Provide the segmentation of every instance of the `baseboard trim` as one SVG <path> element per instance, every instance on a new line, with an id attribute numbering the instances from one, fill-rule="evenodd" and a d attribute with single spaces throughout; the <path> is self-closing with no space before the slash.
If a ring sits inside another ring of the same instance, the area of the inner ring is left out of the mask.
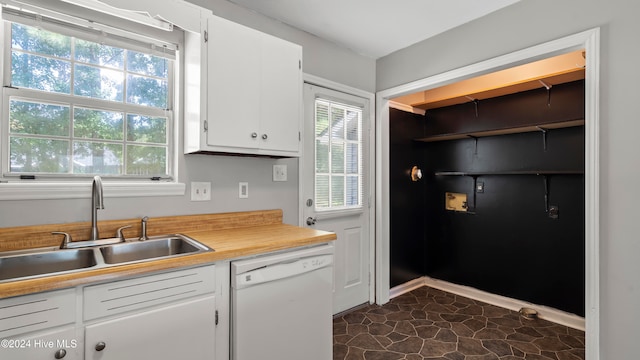
<path id="1" fill-rule="evenodd" d="M 433 288 L 487 303 L 505 308 L 510 310 L 517 311 L 523 307 L 535 309 L 538 313 L 538 317 L 549 321 L 583 331 L 585 331 L 585 319 L 577 315 L 553 308 L 547 306 L 534 304 L 524 301 L 510 298 L 500 295 L 494 294 L 467 286 L 455 284 L 425 276 L 410 281 L 390 289 L 390 298 L 393 298 L 416 289 L 422 286 L 428 286 Z"/>

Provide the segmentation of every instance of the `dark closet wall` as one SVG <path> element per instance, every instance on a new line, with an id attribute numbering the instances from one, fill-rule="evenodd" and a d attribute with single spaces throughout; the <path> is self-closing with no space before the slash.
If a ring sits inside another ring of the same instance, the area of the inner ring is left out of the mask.
<path id="1" fill-rule="evenodd" d="M 390 118 L 392 123 L 390 127 L 390 202 L 390 232 L 392 241 L 390 243 L 390 260 L 391 266 L 390 281 L 392 287 L 420 277 L 425 274 L 425 250 L 427 245 L 425 241 L 424 211 L 426 202 L 424 182 L 412 182 L 410 176 L 410 169 L 415 165 L 422 166 L 423 160 L 423 145 L 412 140 L 424 136 L 425 121 L 423 116 L 394 109 L 390 109 Z"/>
<path id="2" fill-rule="evenodd" d="M 545 149 L 542 131 L 477 138 L 456 140 L 413 144 L 413 149 L 425 176 L 420 185 L 423 191 L 413 190 L 408 181 L 404 191 L 401 186 L 392 187 L 392 203 L 412 213 L 392 208 L 392 279 L 401 279 L 393 274 L 408 269 L 436 278 L 506 296 L 552 307 L 584 316 L 584 127 L 580 126 L 547 131 Z M 475 104 L 471 103 L 431 110 L 422 119 L 424 128 L 413 127 L 427 135 L 495 129 L 516 123 L 525 125 L 584 118 L 584 81 L 552 87 L 550 103 L 546 89 L 531 91 L 480 101 L 476 118 Z M 399 225 L 417 212 L 423 217 L 423 248 L 407 240 L 406 233 L 396 247 L 396 236 L 404 230 L 395 230 L 397 220 Z M 466 213 L 445 210 L 445 192 L 467 193 L 469 209 Z M 436 176 L 435 172 L 462 171 L 475 173 L 476 181 L 484 184 L 484 192 L 474 194 L 474 176 Z M 553 173 L 549 175 L 514 175 L 494 174 L 508 171 L 544 171 Z M 391 163 L 406 163 L 405 158 L 416 159 L 402 152 L 392 152 Z M 558 219 L 549 218 L 546 205 L 558 206 Z M 394 110 L 391 114 L 391 128 L 396 127 L 396 117 L 401 118 Z M 392 135 L 406 139 L 407 131 L 392 131 Z M 396 196 L 413 201 L 410 205 L 397 203 Z M 412 252 L 405 255 L 397 247 L 410 251 L 422 251 L 421 258 Z M 415 119 L 415 114 L 401 115 Z M 400 138 L 391 142 L 400 144 Z"/>

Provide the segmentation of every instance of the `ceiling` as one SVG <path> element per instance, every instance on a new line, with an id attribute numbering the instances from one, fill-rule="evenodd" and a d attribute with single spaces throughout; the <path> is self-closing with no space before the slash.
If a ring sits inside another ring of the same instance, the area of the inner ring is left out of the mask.
<path id="1" fill-rule="evenodd" d="M 230 1 L 352 50 L 367 57 L 376 59 L 483 16 L 521 0 L 321 0 L 228 0 Z"/>

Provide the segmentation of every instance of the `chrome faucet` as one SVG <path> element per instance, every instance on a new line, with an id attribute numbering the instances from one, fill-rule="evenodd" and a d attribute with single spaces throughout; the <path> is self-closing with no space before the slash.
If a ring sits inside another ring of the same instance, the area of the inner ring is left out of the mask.
<path id="1" fill-rule="evenodd" d="M 93 179 L 92 186 L 92 198 L 91 207 L 92 211 L 91 224 L 91 236 L 90 240 L 98 240 L 99 236 L 97 224 L 97 209 L 104 209 L 103 194 L 103 187 L 101 177 L 96 175 Z"/>

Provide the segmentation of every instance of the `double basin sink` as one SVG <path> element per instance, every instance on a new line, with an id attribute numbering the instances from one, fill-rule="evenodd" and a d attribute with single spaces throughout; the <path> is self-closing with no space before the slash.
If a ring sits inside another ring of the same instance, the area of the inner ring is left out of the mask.
<path id="1" fill-rule="evenodd" d="M 51 275 L 57 275 L 93 269 L 181 256 L 214 250 L 182 234 L 171 234 L 173 235 L 155 236 L 143 241 L 136 240 L 105 245 L 70 249 L 61 249 L 51 250 L 51 248 L 35 250 L 13 251 L 0 253 L 0 282 L 12 281 Z"/>

